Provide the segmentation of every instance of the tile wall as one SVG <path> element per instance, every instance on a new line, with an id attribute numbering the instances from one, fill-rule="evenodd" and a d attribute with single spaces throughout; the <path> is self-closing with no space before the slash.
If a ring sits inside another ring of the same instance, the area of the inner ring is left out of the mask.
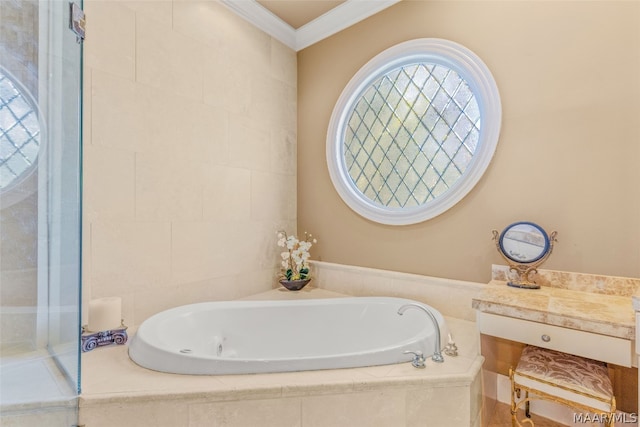
<path id="1" fill-rule="evenodd" d="M 476 282 L 464 281 L 370 268 L 316 261 L 311 261 L 311 267 L 314 278 L 312 284 L 317 287 L 331 291 L 354 296 L 388 296 L 411 299 L 423 302 L 440 311 L 443 315 L 475 322 L 475 311 L 472 307 L 472 299 L 478 296 L 485 284 Z"/>
<path id="2" fill-rule="evenodd" d="M 277 261 L 276 230 L 296 230 L 296 53 L 249 24 L 216 1 L 112 1 L 90 0 L 85 2 L 88 35 L 85 42 L 84 107 L 84 162 L 83 289 L 84 307 L 91 298 L 122 296 L 124 322 L 132 327 L 154 313 L 173 306 L 206 300 L 230 299 L 270 289 L 275 282 Z"/>

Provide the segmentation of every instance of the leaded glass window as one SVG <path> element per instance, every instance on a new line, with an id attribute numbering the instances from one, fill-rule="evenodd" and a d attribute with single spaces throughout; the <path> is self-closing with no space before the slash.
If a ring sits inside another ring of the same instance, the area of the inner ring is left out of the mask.
<path id="1" fill-rule="evenodd" d="M 370 219 L 389 224 L 407 224 L 421 221 L 439 214 L 454 204 L 473 187 L 491 159 L 499 131 L 501 111 L 497 88 L 488 70 L 477 57 L 461 46 L 447 41 L 432 39 L 420 39 L 399 45 L 384 52 L 361 69 L 343 92 L 332 117 L 327 142 L 327 155 L 332 181 L 345 202 L 358 213 Z M 486 71 L 485 75 L 476 75 L 479 69 Z"/>
<path id="2" fill-rule="evenodd" d="M 0 191 L 5 190 L 26 176 L 33 170 L 40 148 L 40 141 L 41 133 L 39 119 L 36 110 L 35 103 L 27 90 L 23 87 L 0 67 Z"/>

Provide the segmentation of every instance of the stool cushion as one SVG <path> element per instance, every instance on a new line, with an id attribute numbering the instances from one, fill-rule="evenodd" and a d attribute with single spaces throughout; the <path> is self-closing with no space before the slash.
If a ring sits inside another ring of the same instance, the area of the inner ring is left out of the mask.
<path id="1" fill-rule="evenodd" d="M 601 411 L 608 412 L 612 411 L 613 390 L 607 367 L 604 363 L 552 350 L 531 346 L 526 346 L 523 351 L 519 362 L 514 374 L 514 380 L 517 384 L 568 400 L 580 403 L 584 405 Z"/>

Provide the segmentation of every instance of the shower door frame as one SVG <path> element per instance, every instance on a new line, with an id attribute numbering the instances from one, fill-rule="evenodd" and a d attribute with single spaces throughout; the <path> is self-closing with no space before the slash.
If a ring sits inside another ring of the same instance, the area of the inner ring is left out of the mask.
<path id="1" fill-rule="evenodd" d="M 82 123 L 83 50 L 81 42 L 67 25 L 69 21 L 70 3 L 40 0 L 39 17 L 39 77 L 39 92 L 46 95 L 46 100 L 41 107 L 43 117 L 48 125 L 47 142 L 38 159 L 38 292 L 36 330 L 37 348 L 46 348 L 59 369 L 65 373 L 65 378 L 77 396 L 81 392 L 80 358 L 82 267 L 81 255 L 82 249 Z M 75 305 L 70 307 L 59 300 L 58 287 L 52 290 L 52 286 L 62 286 L 69 283 L 60 280 L 64 269 L 61 252 L 54 245 L 62 246 L 61 242 L 65 237 L 61 225 L 63 210 L 55 208 L 64 204 L 62 198 L 55 199 L 62 192 L 61 183 L 56 180 L 62 173 L 63 145 L 77 142 L 76 171 L 77 177 L 75 215 L 77 232 L 75 249 L 77 267 L 75 271 L 76 279 L 71 285 L 75 294 Z M 65 96 L 64 89 L 70 75 L 75 77 L 75 106 L 78 115 L 66 117 L 61 99 Z M 72 329 L 73 342 L 56 342 L 63 334 L 62 318 L 66 318 L 66 327 Z M 71 141 L 65 130 L 71 117 L 77 122 L 75 141 Z M 75 360 L 69 361 L 70 356 L 63 354 L 69 347 L 75 348 Z M 77 66 L 77 70 L 70 70 L 67 62 Z M 73 325 L 68 321 L 74 317 Z M 82 0 L 77 2 L 82 7 Z M 50 176 L 52 172 L 58 175 Z"/>

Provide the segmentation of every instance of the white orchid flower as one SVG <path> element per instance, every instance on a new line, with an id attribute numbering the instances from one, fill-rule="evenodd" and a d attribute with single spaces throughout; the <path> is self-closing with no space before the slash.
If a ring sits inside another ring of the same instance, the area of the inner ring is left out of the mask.
<path id="1" fill-rule="evenodd" d="M 282 274 L 288 278 L 293 280 L 309 278 L 309 270 L 306 264 L 310 257 L 310 250 L 313 244 L 317 243 L 317 239 L 313 238 L 312 234 L 304 232 L 304 240 L 299 240 L 295 235 L 288 235 L 285 231 L 280 231 L 276 233 L 278 238 L 277 245 L 280 247 L 286 248 L 286 250 L 280 253 L 281 258 Z"/>

